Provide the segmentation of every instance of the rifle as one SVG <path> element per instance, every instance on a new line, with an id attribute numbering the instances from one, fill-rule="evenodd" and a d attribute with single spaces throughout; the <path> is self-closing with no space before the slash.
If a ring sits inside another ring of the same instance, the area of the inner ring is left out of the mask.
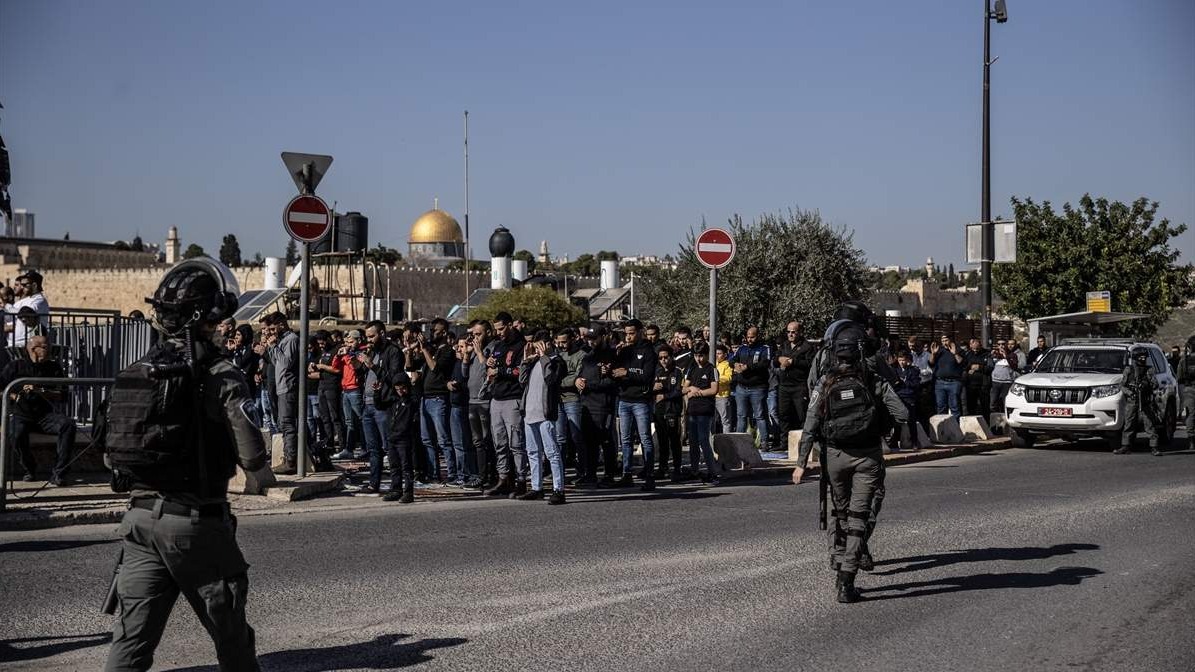
<path id="1" fill-rule="evenodd" d="M 118 595 L 117 584 L 118 578 L 123 561 L 124 550 L 122 545 L 117 561 L 113 569 L 113 574 L 107 594 L 101 608 L 101 613 L 110 616 L 115 614 L 116 609 L 118 602 Z"/>

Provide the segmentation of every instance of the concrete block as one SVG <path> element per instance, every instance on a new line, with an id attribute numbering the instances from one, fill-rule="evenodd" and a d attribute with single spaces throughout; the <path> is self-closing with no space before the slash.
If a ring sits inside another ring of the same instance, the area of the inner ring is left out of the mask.
<path id="1" fill-rule="evenodd" d="M 764 466 L 764 462 L 759 452 L 754 446 L 754 437 L 747 433 L 729 433 L 713 435 L 713 448 L 716 458 L 724 470 L 737 468 L 742 465 L 748 468 Z"/>
<path id="2" fill-rule="evenodd" d="M 273 435 L 272 446 L 270 453 L 271 459 L 271 468 L 279 468 L 285 463 L 285 452 L 283 446 L 283 438 L 281 434 Z M 314 473 L 314 465 L 310 453 L 307 454 L 307 473 Z"/>
<path id="3" fill-rule="evenodd" d="M 974 416 L 963 416 L 959 419 L 960 429 L 962 431 L 965 441 L 972 442 L 987 440 L 994 438 L 983 416 L 976 415 Z"/>
<path id="4" fill-rule="evenodd" d="M 308 476 L 302 479 L 291 477 L 279 481 L 278 485 L 268 488 L 266 495 L 269 499 L 284 501 L 296 501 L 313 497 L 318 494 L 339 490 L 343 484 L 343 476 L 339 473 L 333 474 L 321 473 Z"/>
<path id="5" fill-rule="evenodd" d="M 949 414 L 931 416 L 929 422 L 931 433 L 931 438 L 935 444 L 959 444 L 964 442 L 964 437 L 960 428 L 958 420 L 953 416 Z"/>
<path id="6" fill-rule="evenodd" d="M 989 426 L 990 431 L 993 435 L 1000 436 L 1004 436 L 1008 435 L 1009 431 L 1006 414 L 1002 413 L 993 413 L 990 415 Z"/>
<path id="7" fill-rule="evenodd" d="M 923 426 L 919 423 L 916 423 L 916 427 L 918 439 L 918 445 L 922 447 L 927 447 L 931 446 L 933 442 Z"/>
<path id="8" fill-rule="evenodd" d="M 788 460 L 796 460 L 798 457 L 800 440 L 803 434 L 803 430 L 793 430 L 788 432 L 787 441 Z"/>

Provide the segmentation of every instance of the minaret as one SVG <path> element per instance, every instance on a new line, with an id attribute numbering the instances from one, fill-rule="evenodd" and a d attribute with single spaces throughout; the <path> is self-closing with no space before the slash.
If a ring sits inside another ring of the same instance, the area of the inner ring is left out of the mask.
<path id="1" fill-rule="evenodd" d="M 935 275 L 935 267 L 934 262 L 932 257 L 929 257 L 926 262 L 925 267 L 924 266 L 927 279 L 933 279 Z"/>
<path id="2" fill-rule="evenodd" d="M 546 264 L 550 263 L 550 257 L 548 243 L 546 240 L 542 240 L 539 249 L 538 262 L 542 264 Z"/>
<path id="3" fill-rule="evenodd" d="M 177 227 L 171 226 L 168 232 L 165 248 L 165 262 L 172 265 L 181 261 L 181 244 L 178 235 Z"/>

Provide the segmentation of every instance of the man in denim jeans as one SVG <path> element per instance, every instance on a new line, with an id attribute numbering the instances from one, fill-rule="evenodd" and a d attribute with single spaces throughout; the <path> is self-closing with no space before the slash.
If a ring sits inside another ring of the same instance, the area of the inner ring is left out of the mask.
<path id="1" fill-rule="evenodd" d="M 566 468 L 571 463 L 576 463 L 578 480 L 586 477 L 585 466 L 579 458 L 583 451 L 584 441 L 581 428 L 582 423 L 580 394 L 575 385 L 586 352 L 579 346 L 573 329 L 564 327 L 555 334 L 554 343 L 557 352 L 566 366 L 566 371 L 561 382 L 561 393 L 560 408 L 555 425 L 555 434 Z"/>
<path id="2" fill-rule="evenodd" d="M 389 409 L 396 397 L 391 380 L 404 368 L 404 358 L 401 349 L 387 341 L 384 324 L 374 320 L 367 325 L 365 333 L 369 350 L 357 353 L 357 361 L 365 370 L 363 393 L 362 423 L 365 442 L 369 455 L 370 466 L 369 483 L 361 491 L 366 494 L 377 494 L 380 490 L 382 470 L 382 457 L 387 449 L 389 438 Z"/>
<path id="3" fill-rule="evenodd" d="M 530 468 L 530 490 L 516 498 L 523 501 L 543 500 L 543 462 L 546 457 L 550 464 L 553 490 L 548 502 L 551 506 L 565 504 L 563 460 L 555 433 L 555 421 L 560 412 L 561 382 L 568 367 L 549 342 L 550 333 L 542 329 L 526 347 L 520 372 L 520 381 L 523 387 L 524 431 Z"/>
<path id="4" fill-rule="evenodd" d="M 965 358 L 957 345 L 948 336 L 942 335 L 941 343 L 935 342 L 931 343 L 930 352 L 930 364 L 934 371 L 935 381 L 935 397 L 938 414 L 944 414 L 948 412 L 956 418 L 960 416 L 962 380 Z"/>
<path id="5" fill-rule="evenodd" d="M 467 334 L 461 336 L 456 342 L 454 349 L 455 360 L 452 369 L 453 373 L 448 383 L 450 394 L 450 426 L 452 445 L 457 471 L 457 479 L 453 483 L 460 487 L 479 488 L 481 483 L 476 460 L 474 459 L 469 417 L 470 408 L 467 363 L 471 348 L 471 338 Z"/>
<path id="6" fill-rule="evenodd" d="M 738 347 L 730 359 L 734 372 L 738 374 L 738 384 L 734 391 L 737 409 L 737 432 L 747 432 L 748 417 L 753 417 L 758 435 L 760 449 L 766 449 L 768 445 L 769 428 L 766 401 L 768 393 L 770 370 L 773 358 L 771 347 L 760 340 L 758 327 L 752 326 L 747 329 L 743 344 Z"/>
<path id="7" fill-rule="evenodd" d="M 526 342 L 521 332 L 513 326 L 514 320 L 509 313 L 501 312 L 495 317 L 493 325 L 496 338 L 487 346 L 485 363 L 491 394 L 490 408 L 491 434 L 495 448 L 498 483 L 483 493 L 488 497 L 525 494 L 529 468 L 524 442 L 522 403 L 523 391 L 519 376 Z"/>
<path id="8" fill-rule="evenodd" d="M 456 358 L 452 345 L 448 339 L 448 323 L 441 317 L 431 322 L 432 330 L 430 341 L 420 332 L 418 342 L 426 366 L 423 389 L 421 436 L 430 461 L 429 476 L 448 485 L 458 481 L 458 467 L 453 450 L 450 426 L 449 382 L 452 376 Z M 441 476 L 434 460 L 437 454 L 444 465 L 445 473 Z"/>
<path id="9" fill-rule="evenodd" d="M 623 476 L 618 485 L 627 487 L 633 483 L 632 468 L 632 433 L 637 430 L 642 447 L 644 467 L 642 491 L 654 491 L 654 446 L 651 433 L 652 415 L 651 397 L 657 363 L 654 348 L 647 342 L 640 340 L 642 324 L 638 319 L 631 319 L 624 324 L 624 339 L 616 350 L 614 368 L 611 373 L 618 386 L 618 412 L 623 461 Z"/>
<path id="10" fill-rule="evenodd" d="M 363 442 L 362 415 L 363 409 L 363 399 L 361 385 L 365 376 L 363 367 L 357 362 L 356 355 L 364 337 L 360 330 L 351 330 L 345 337 L 343 343 L 332 362 L 332 370 L 340 375 L 340 394 L 344 427 L 344 439 L 341 452 L 336 455 L 336 459 L 346 460 L 355 458 L 354 452 Z M 362 454 L 367 458 L 367 450 Z"/>

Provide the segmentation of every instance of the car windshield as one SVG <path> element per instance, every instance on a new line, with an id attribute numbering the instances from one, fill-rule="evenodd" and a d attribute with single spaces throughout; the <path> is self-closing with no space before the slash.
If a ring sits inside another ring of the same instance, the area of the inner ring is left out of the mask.
<path id="1" fill-rule="evenodd" d="M 1054 349 L 1047 353 L 1035 369 L 1036 372 L 1067 373 L 1097 372 L 1108 373 L 1122 373 L 1127 363 L 1127 352 L 1119 349 Z"/>

